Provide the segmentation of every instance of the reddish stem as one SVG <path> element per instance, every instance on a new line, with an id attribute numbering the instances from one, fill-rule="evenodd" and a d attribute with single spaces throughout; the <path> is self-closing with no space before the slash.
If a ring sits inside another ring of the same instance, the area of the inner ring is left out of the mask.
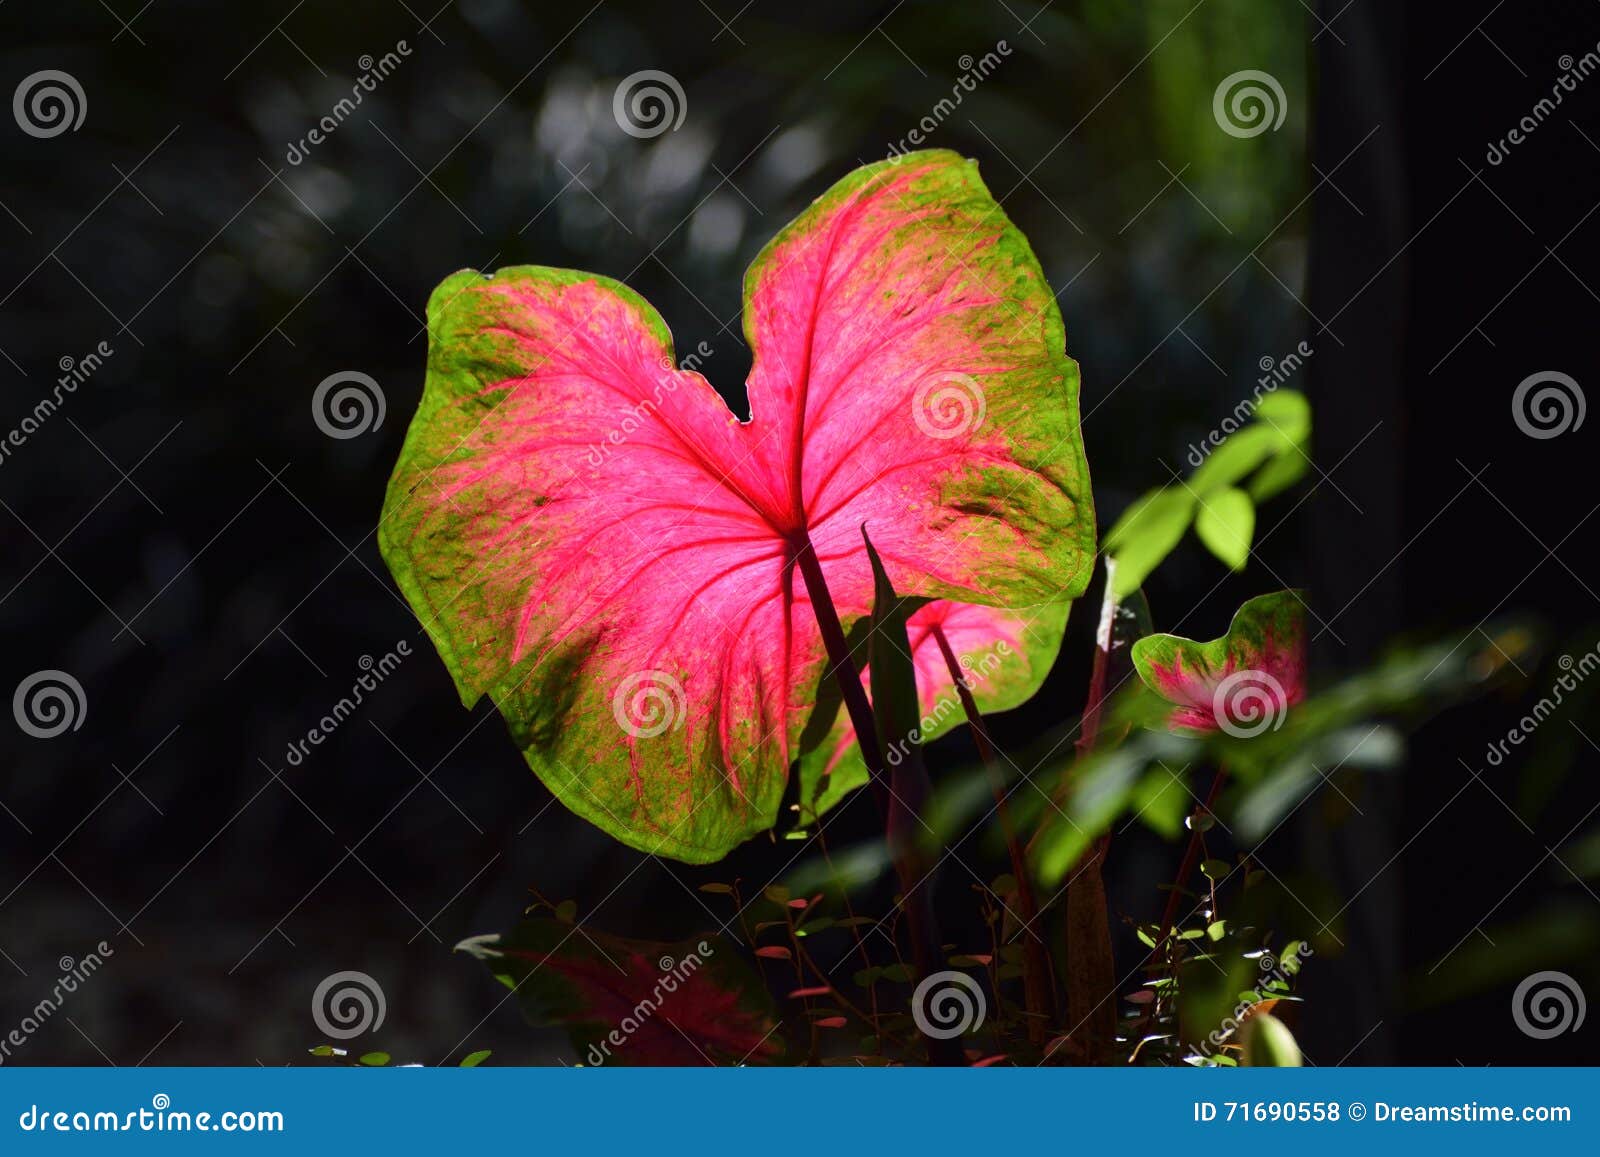
<path id="1" fill-rule="evenodd" d="M 1165 909 L 1160 933 L 1156 940 L 1156 951 L 1161 952 L 1171 934 L 1176 920 L 1182 895 L 1181 890 L 1194 871 L 1203 843 L 1203 833 L 1199 825 L 1194 825 L 1176 878 Z M 1210 815 L 1221 786 L 1226 778 L 1226 770 L 1219 767 L 1198 814 Z"/>
<path id="2" fill-rule="evenodd" d="M 989 777 L 996 805 L 996 813 L 1006 844 L 1017 888 L 1017 898 L 1024 924 L 1025 997 L 1028 1011 L 1034 1019 L 1029 1024 L 1030 1037 L 1042 1039 L 1045 1023 L 1055 1017 L 1048 960 L 1033 930 L 1038 910 L 1025 857 L 1009 815 L 1006 792 L 998 769 L 996 750 L 987 732 L 987 725 L 965 680 L 965 675 L 941 624 L 934 623 L 931 633 L 945 661 L 967 718 L 969 729 Z"/>
<path id="3" fill-rule="evenodd" d="M 873 711 L 848 644 L 816 553 L 808 535 L 798 543 L 795 560 L 806 584 L 823 641 L 886 823 L 886 835 L 899 877 L 917 970 L 921 978 L 933 975 L 942 966 L 942 947 L 931 900 L 931 871 L 916 848 L 913 830 L 919 820 L 919 809 L 927 794 L 926 775 L 911 779 L 921 768 L 920 762 L 905 759 L 896 768 L 896 786 L 891 789 Z M 957 1041 L 928 1036 L 929 1063 L 936 1065 L 962 1065 L 966 1063 Z"/>

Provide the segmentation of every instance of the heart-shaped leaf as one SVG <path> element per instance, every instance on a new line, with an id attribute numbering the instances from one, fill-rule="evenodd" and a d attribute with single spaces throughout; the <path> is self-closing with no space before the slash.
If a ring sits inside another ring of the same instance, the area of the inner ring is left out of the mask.
<path id="1" fill-rule="evenodd" d="M 956 660 L 977 707 L 985 716 L 1018 707 L 1036 692 L 1053 665 L 1061 644 L 1070 604 L 1062 602 L 1016 610 L 935 599 L 912 612 L 906 625 L 916 682 L 920 714 L 913 733 L 902 730 L 879 736 L 889 761 L 913 744 L 925 745 L 967 722 L 953 678 L 937 636 L 942 633 Z M 867 781 L 868 772 L 848 718 L 841 712 L 826 740 L 801 756 L 800 804 L 806 823 L 827 810 L 849 792 Z M 870 665 L 861 671 L 863 686 L 870 686 Z"/>
<path id="2" fill-rule="evenodd" d="M 515 995 L 527 1021 L 538 1027 L 558 1026 L 567 1030 L 574 1051 L 585 1064 L 665 1065 L 744 1064 L 766 1062 L 782 1051 L 764 984 L 728 939 L 713 935 L 674 944 L 626 939 L 548 919 L 530 917 L 508 933 L 474 937 L 456 946 L 481 960 Z"/>
<path id="3" fill-rule="evenodd" d="M 1145 686 L 1176 707 L 1166 717 L 1167 726 L 1180 732 L 1208 733 L 1220 730 L 1236 737 L 1250 737 L 1282 726 L 1287 710 L 1305 697 L 1305 606 L 1300 591 L 1287 590 L 1247 600 L 1236 613 L 1225 636 L 1207 643 L 1168 634 L 1149 635 L 1133 645 L 1133 660 Z"/>
<path id="4" fill-rule="evenodd" d="M 747 388 L 752 420 L 741 425 L 700 374 L 675 369 L 670 332 L 655 311 L 627 286 L 597 275 L 535 267 L 453 275 L 432 295 L 428 381 L 388 491 L 380 540 L 386 560 L 450 669 L 466 705 L 487 694 L 498 704 L 530 766 L 568 807 L 634 847 L 690 861 L 711 861 L 775 822 L 791 761 L 827 733 L 838 697 L 817 700 L 828 671 L 807 583 L 796 580 L 796 557 L 813 548 L 845 629 L 870 611 L 873 587 L 858 528 L 868 522 L 896 589 L 909 596 L 1016 607 L 1072 599 L 1086 586 L 1093 556 L 1093 514 L 1078 424 L 1078 379 L 1054 299 L 1030 249 L 963 158 L 931 151 L 861 168 L 837 184 L 767 245 L 746 276 L 745 331 L 755 357 Z"/>

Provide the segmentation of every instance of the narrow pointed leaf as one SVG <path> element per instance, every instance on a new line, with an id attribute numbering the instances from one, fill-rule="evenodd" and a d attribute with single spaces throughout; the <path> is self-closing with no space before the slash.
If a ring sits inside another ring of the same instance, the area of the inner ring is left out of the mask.
<path id="1" fill-rule="evenodd" d="M 819 695 L 826 664 L 815 617 L 793 563 L 801 543 L 811 540 L 846 630 L 871 610 L 872 581 L 858 531 L 868 521 L 894 587 L 907 596 L 1016 607 L 1080 595 L 1092 564 L 1094 525 L 1077 415 L 1078 378 L 1053 297 L 1026 242 L 984 189 L 972 162 L 934 151 L 866 167 L 843 179 L 771 242 L 746 275 L 745 333 L 753 348 L 749 422 L 741 425 L 701 375 L 675 369 L 670 333 L 659 315 L 627 286 L 597 275 L 532 266 L 451 276 L 431 298 L 428 383 L 389 487 L 379 538 L 385 558 L 451 671 L 464 704 L 491 696 L 530 766 L 566 806 L 632 846 L 685 860 L 709 862 L 775 822 L 790 763 L 830 730 L 838 699 Z"/>
<path id="2" fill-rule="evenodd" d="M 966 724 L 965 715 L 948 666 L 933 631 L 942 631 L 956 657 L 976 704 L 985 717 L 1020 706 L 1036 693 L 1057 658 L 1070 606 L 1066 601 L 1015 610 L 935 600 L 912 612 L 906 624 L 920 707 L 912 723 L 913 733 L 896 733 L 882 738 L 886 749 L 912 742 L 924 745 Z M 844 795 L 867 781 L 867 770 L 847 716 L 840 711 L 826 740 L 802 756 L 800 764 L 800 802 L 803 816 L 810 818 L 825 812 Z M 862 671 L 863 684 L 870 687 L 871 665 Z"/>

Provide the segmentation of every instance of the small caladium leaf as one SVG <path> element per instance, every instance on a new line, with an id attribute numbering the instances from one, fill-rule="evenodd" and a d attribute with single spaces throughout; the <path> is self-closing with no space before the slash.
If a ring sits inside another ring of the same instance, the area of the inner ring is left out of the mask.
<path id="1" fill-rule="evenodd" d="M 775 822 L 792 761 L 829 731 L 839 698 L 819 695 L 828 666 L 797 556 L 810 543 L 846 630 L 871 611 L 872 583 L 858 528 L 868 522 L 896 589 L 908 596 L 1017 607 L 1078 597 L 1092 569 L 1094 523 L 1078 421 L 1078 368 L 1065 354 L 1060 313 L 1030 248 L 984 188 L 971 161 L 930 151 L 862 168 L 838 183 L 768 245 L 746 275 L 745 331 L 755 356 L 747 388 L 752 420 L 741 425 L 701 375 L 676 369 L 667 325 L 640 296 L 608 277 L 534 266 L 451 276 L 431 298 L 428 383 L 390 484 L 379 536 L 385 559 L 450 669 L 464 703 L 492 697 L 531 767 L 565 805 L 633 847 L 685 860 L 712 861 Z"/>
<path id="2" fill-rule="evenodd" d="M 508 933 L 474 937 L 456 946 L 479 959 L 513 992 L 526 1019 L 536 1027 L 564 1027 L 580 1062 L 590 1065 L 730 1065 L 766 1063 L 783 1051 L 765 986 L 731 941 L 714 935 L 673 944 L 631 940 L 542 918 L 529 918 Z"/>
<path id="3" fill-rule="evenodd" d="M 913 720 L 912 731 L 882 729 L 886 759 L 892 760 L 912 743 L 924 745 L 965 724 L 965 715 L 937 635 L 941 632 L 957 659 L 962 675 L 980 711 L 986 716 L 1020 706 L 1035 694 L 1056 661 L 1071 604 L 1063 602 L 1012 610 L 936 599 L 913 611 L 906 624 L 918 695 L 919 717 Z M 825 741 L 805 753 L 800 760 L 800 807 L 806 822 L 828 810 L 844 796 L 867 781 L 868 773 L 848 718 L 841 711 Z M 871 688 L 870 663 L 861 671 L 863 684 Z"/>
<path id="4" fill-rule="evenodd" d="M 1206 734 L 1218 731 L 1245 739 L 1282 726 L 1287 710 L 1305 697 L 1305 607 L 1300 591 L 1287 590 L 1248 600 L 1236 613 L 1225 637 L 1203 643 L 1164 633 L 1148 636 L 1133 644 L 1134 663 L 1145 686 L 1176 707 L 1166 715 L 1166 726 L 1181 733 Z"/>

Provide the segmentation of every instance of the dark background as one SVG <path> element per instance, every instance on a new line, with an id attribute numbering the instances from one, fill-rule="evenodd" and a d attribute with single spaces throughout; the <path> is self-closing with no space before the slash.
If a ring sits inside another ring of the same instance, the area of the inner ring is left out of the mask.
<path id="1" fill-rule="evenodd" d="M 384 0 L 261 5 L 9 2 L 0 9 L 0 91 L 43 68 L 72 73 L 88 98 L 79 131 L 35 140 L 1 117 L 0 428 L 14 428 L 73 360 L 105 340 L 115 352 L 0 469 L 0 688 L 58 667 L 85 687 L 82 727 L 50 741 L 0 726 L 0 1031 L 49 993 L 58 959 L 112 943 L 108 966 L 7 1063 L 299 1063 L 317 1041 L 310 992 L 328 973 L 359 968 L 382 982 L 389 1019 L 359 1045 L 434 1064 L 491 1046 L 498 1062 L 551 1062 L 560 1048 L 526 1029 L 481 967 L 448 951 L 459 938 L 508 926 L 535 888 L 612 933 L 675 939 L 714 923 L 694 885 L 736 876 L 757 887 L 785 869 L 791 850 L 759 840 L 710 870 L 639 857 L 565 812 L 526 771 L 488 704 L 468 715 L 382 566 L 372 536 L 386 479 L 421 387 L 426 295 L 451 270 L 536 261 L 620 276 L 661 309 L 684 352 L 709 342 L 705 374 L 735 400 L 750 360 L 738 327 L 741 270 L 776 229 L 850 167 L 882 157 L 1000 39 L 1014 50 L 928 141 L 970 155 L 1041 256 L 1084 373 L 1083 424 L 1103 523 L 1171 473 L 1256 381 L 1258 363 L 1307 342 L 1320 471 L 1263 510 L 1256 557 L 1240 577 L 1185 545 L 1148 588 L 1159 627 L 1210 638 L 1244 597 L 1288 584 L 1312 588 L 1320 676 L 1364 666 L 1392 637 L 1492 625 L 1515 612 L 1544 631 L 1545 651 L 1508 693 L 1452 712 L 1418 735 L 1400 776 L 1337 779 L 1358 815 L 1325 788 L 1260 854 L 1305 900 L 1307 934 L 1328 920 L 1349 947 L 1309 971 L 1301 1042 L 1316 1063 L 1552 1063 L 1595 1059 L 1594 1027 L 1545 1043 L 1514 1030 L 1508 994 L 1526 972 L 1561 967 L 1593 983 L 1600 898 L 1549 851 L 1594 829 L 1600 712 L 1572 710 L 1503 768 L 1486 767 L 1483 749 L 1551 685 L 1554 659 L 1600 642 L 1592 469 L 1597 421 L 1542 442 L 1512 424 L 1510 394 L 1529 373 L 1558 368 L 1595 391 L 1600 79 L 1590 78 L 1498 166 L 1484 155 L 1600 36 L 1594 3 L 1000 2 L 813 5 Z M 1080 708 L 1091 614 L 1079 613 L 1054 676 L 1030 707 L 996 722 L 1001 743 L 1019 746 Z M 625 136 L 611 116 L 616 82 L 641 68 L 671 72 L 688 98 L 682 128 L 649 141 Z M 1219 131 L 1210 103 L 1220 79 L 1244 68 L 1271 72 L 1287 93 L 1283 127 L 1245 140 Z M 1117 841 L 1107 873 L 1115 914 L 1150 919 L 1177 851 L 1135 831 Z M 371 374 L 387 398 L 384 425 L 351 441 L 323 436 L 309 404 L 318 382 L 344 369 Z M 284 749 L 403 638 L 414 652 L 336 736 L 294 767 Z M 404 41 L 412 53 L 303 164 L 285 154 L 349 90 L 361 59 Z M 835 846 L 872 831 L 872 809 L 854 800 L 828 833 Z M 934 750 L 934 775 L 960 768 L 971 752 L 955 737 Z M 940 904 L 959 907 L 965 884 L 947 875 Z"/>

